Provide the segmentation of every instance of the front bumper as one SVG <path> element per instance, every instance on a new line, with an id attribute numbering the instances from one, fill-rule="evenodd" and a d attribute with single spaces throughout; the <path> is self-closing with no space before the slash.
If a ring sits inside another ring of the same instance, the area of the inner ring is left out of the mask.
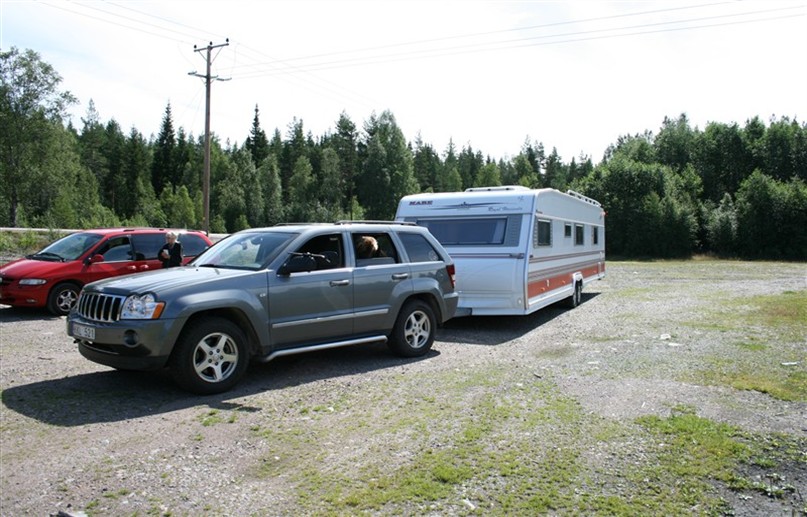
<path id="1" fill-rule="evenodd" d="M 172 351 L 174 342 L 168 329 L 176 322 L 172 320 L 123 320 L 115 322 L 101 322 L 85 319 L 72 312 L 66 320 L 66 329 L 69 336 L 75 338 L 81 355 L 92 361 L 103 365 L 125 370 L 156 370 L 165 367 Z M 91 329 L 94 336 L 90 339 L 86 338 L 86 329 Z M 77 333 L 75 325 L 79 325 L 85 329 L 82 333 Z"/>
<path id="2" fill-rule="evenodd" d="M 0 287 L 0 304 L 21 307 L 44 307 L 47 301 L 48 291 L 44 285 L 40 286 L 23 286 L 12 285 L 8 286 Z"/>

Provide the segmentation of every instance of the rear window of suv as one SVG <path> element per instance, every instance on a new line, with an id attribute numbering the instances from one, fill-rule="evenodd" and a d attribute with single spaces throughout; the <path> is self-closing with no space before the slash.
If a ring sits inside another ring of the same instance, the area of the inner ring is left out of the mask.
<path id="1" fill-rule="evenodd" d="M 399 234 L 411 262 L 428 262 L 442 260 L 440 255 L 426 238 L 422 235 L 415 233 L 407 233 L 403 232 Z"/>

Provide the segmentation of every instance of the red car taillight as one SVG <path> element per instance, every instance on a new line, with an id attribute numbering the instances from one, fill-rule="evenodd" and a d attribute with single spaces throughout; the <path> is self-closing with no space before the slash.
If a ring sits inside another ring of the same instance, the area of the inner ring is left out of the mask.
<path id="1" fill-rule="evenodd" d="M 454 264 L 449 264 L 446 266 L 446 270 L 448 274 L 452 284 L 452 287 L 455 287 L 455 268 Z"/>

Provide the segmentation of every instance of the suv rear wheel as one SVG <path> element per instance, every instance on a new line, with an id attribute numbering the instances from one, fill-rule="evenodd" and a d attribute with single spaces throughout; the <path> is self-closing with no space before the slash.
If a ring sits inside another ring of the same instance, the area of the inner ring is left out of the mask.
<path id="1" fill-rule="evenodd" d="M 434 312 L 429 304 L 421 300 L 411 300 L 405 303 L 396 321 L 389 343 L 390 349 L 398 355 L 406 357 L 422 356 L 430 350 L 435 337 L 436 323 Z"/>
<path id="2" fill-rule="evenodd" d="M 249 356 L 246 337 L 239 327 L 229 320 L 222 318 L 212 318 L 207 320 L 193 322 L 193 326 L 180 336 L 169 364 L 175 382 L 184 389 L 200 394 L 212 394 L 227 391 L 242 378 L 248 368 Z"/>

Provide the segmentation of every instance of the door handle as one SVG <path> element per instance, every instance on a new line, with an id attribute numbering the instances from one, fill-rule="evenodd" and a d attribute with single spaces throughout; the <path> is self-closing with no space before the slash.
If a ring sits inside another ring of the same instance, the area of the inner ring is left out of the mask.
<path id="1" fill-rule="evenodd" d="M 410 274 L 406 273 L 396 273 L 398 274 L 393 274 L 392 277 L 393 280 L 404 280 L 408 278 Z"/>
<path id="2" fill-rule="evenodd" d="M 140 270 L 146 270 L 150 269 L 148 265 L 145 265 L 140 267 Z"/>
<path id="3" fill-rule="evenodd" d="M 126 269 L 132 271 L 136 271 L 136 266 L 127 266 Z"/>
<path id="4" fill-rule="evenodd" d="M 330 282 L 330 286 L 334 287 L 343 286 L 348 286 L 350 283 L 350 281 L 346 279 L 344 280 L 335 280 Z"/>

